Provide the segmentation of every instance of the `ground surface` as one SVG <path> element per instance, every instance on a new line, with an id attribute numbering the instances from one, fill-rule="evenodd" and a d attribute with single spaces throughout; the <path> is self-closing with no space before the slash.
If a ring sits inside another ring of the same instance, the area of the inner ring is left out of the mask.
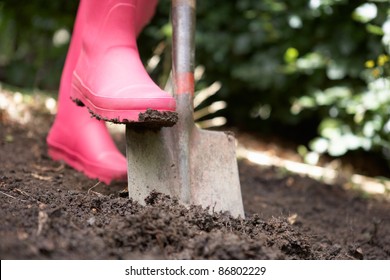
<path id="1" fill-rule="evenodd" d="M 317 181 L 272 168 L 260 167 L 241 160 L 239 165 L 246 219 L 234 219 L 225 214 L 217 213 L 211 214 L 197 207 L 186 209 L 175 200 L 153 192 L 147 200 L 147 206 L 141 206 L 128 199 L 121 191 L 126 188 L 126 183 L 118 183 L 106 186 L 89 179 L 60 163 L 51 161 L 46 154 L 45 138 L 53 118 L 48 115 L 37 117 L 34 122 L 24 126 L 13 123 L 0 114 L 0 255 L 1 259 L 125 259 L 129 258 L 186 259 L 390 259 L 390 203 L 384 199 L 371 197 L 334 185 L 326 185 Z M 123 139 L 118 142 L 123 150 Z"/>

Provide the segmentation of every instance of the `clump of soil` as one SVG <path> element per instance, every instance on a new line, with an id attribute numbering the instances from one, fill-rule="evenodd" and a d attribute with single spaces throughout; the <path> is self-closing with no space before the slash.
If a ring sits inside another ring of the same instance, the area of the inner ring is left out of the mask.
<path id="1" fill-rule="evenodd" d="M 143 206 L 123 196 L 122 190 L 126 187 L 126 183 L 116 183 L 106 186 L 88 178 L 74 170 L 50 159 L 46 154 L 45 137 L 50 126 L 51 119 L 46 117 L 35 119 L 34 125 L 22 126 L 6 121 L 0 122 L 0 206 L 2 214 L 0 218 L 0 259 L 220 259 L 390 259 L 390 206 L 387 201 L 363 195 L 336 185 L 327 185 L 308 178 L 282 172 L 276 169 L 259 167 L 244 161 L 239 162 L 240 175 L 246 219 L 234 218 L 225 213 L 210 213 L 209 209 L 203 209 L 198 206 L 185 207 L 174 198 L 154 192 L 147 197 Z M 118 139 L 119 146 L 123 149 L 125 139 Z"/>
<path id="2" fill-rule="evenodd" d="M 144 113 L 139 113 L 137 122 L 131 121 L 127 119 L 123 119 L 117 118 L 110 119 L 102 116 L 98 114 L 93 111 L 88 107 L 87 108 L 92 117 L 95 117 L 96 119 L 119 124 L 125 124 L 132 127 L 139 128 L 154 129 L 158 129 L 162 127 L 171 127 L 177 123 L 178 119 L 178 113 L 169 111 L 160 111 L 152 109 L 147 109 Z M 83 107 L 86 105 L 79 99 L 76 98 L 71 100 L 73 100 L 77 106 Z"/>
<path id="3" fill-rule="evenodd" d="M 155 127 L 171 127 L 176 124 L 179 118 L 178 119 L 178 114 L 177 112 L 173 112 L 165 111 L 161 112 L 156 110 L 149 109 L 144 112 L 139 114 L 139 120 L 138 118 L 139 123 L 130 123 L 127 125 L 133 125 L 137 127 L 137 126 L 154 128 Z"/>

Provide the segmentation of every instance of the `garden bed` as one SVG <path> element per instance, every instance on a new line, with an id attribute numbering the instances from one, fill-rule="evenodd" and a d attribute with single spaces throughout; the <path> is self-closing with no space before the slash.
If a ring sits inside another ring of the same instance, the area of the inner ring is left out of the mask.
<path id="1" fill-rule="evenodd" d="M 312 179 L 286 172 L 277 168 L 257 166 L 244 160 L 238 161 L 246 219 L 235 219 L 224 213 L 212 213 L 195 206 L 186 209 L 176 199 L 152 192 L 147 199 L 147 206 L 141 206 L 126 197 L 126 182 L 115 183 L 108 186 L 86 177 L 61 163 L 52 161 L 46 154 L 45 137 L 54 118 L 50 115 L 40 115 L 27 125 L 16 124 L 4 117 L 0 118 L 0 203 L 1 207 L 0 228 L 0 259 L 390 259 L 390 204 L 385 198 L 345 189 L 338 185 L 328 185 Z M 116 140 L 123 151 L 124 139 L 120 137 Z"/>

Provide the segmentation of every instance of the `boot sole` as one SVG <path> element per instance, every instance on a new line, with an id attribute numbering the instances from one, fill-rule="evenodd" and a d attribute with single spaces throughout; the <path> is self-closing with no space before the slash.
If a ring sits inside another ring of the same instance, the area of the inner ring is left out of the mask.
<path id="1" fill-rule="evenodd" d="M 116 110 L 101 108 L 94 105 L 77 85 L 73 84 L 72 87 L 72 94 L 71 99 L 79 106 L 85 106 L 89 111 L 91 115 L 97 119 L 115 123 L 125 124 L 130 126 L 139 127 L 152 128 L 171 127 L 177 123 L 178 119 L 178 113 L 173 111 L 160 110 L 148 108 L 144 110 Z"/>

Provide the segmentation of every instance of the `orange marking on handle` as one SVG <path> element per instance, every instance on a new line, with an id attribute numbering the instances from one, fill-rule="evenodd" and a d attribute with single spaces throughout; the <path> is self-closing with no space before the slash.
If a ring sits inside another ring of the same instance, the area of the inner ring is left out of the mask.
<path id="1" fill-rule="evenodd" d="M 195 88 L 194 73 L 192 72 L 187 72 L 183 73 L 177 73 L 176 76 L 176 93 L 177 95 L 182 94 L 189 94 L 194 95 L 194 86 Z"/>

